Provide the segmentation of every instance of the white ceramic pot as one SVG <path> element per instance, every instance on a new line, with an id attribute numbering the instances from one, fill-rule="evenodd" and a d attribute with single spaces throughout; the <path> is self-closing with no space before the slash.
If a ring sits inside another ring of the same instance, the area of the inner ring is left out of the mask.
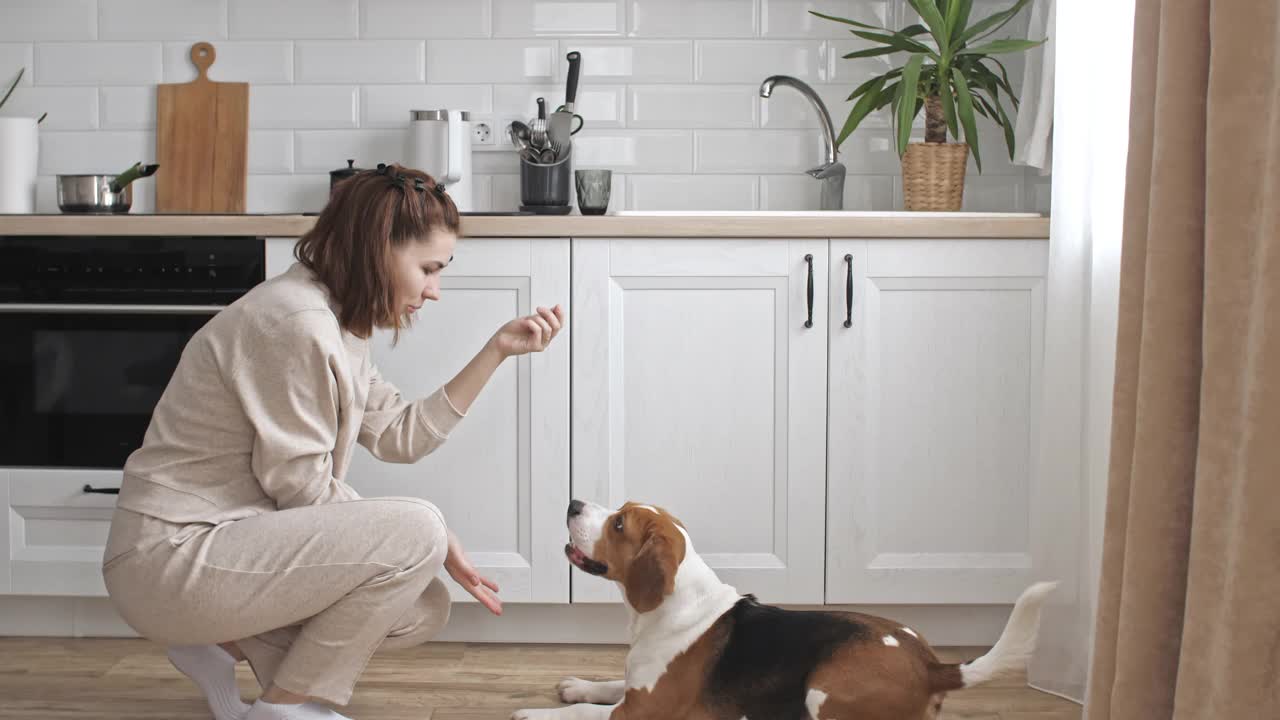
<path id="1" fill-rule="evenodd" d="M 38 142 L 37 123 L 36 118 L 2 117 L 0 121 L 0 213 L 34 213 L 36 204 Z"/>

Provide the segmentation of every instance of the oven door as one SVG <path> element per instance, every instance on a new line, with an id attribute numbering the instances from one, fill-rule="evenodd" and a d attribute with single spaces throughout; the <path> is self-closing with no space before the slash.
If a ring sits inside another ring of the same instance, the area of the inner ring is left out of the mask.
<path id="1" fill-rule="evenodd" d="M 217 306 L 0 304 L 0 421 L 0 466 L 104 468 L 121 469 L 128 455 L 141 444 L 154 408 L 170 379 L 187 342 L 221 307 Z"/>

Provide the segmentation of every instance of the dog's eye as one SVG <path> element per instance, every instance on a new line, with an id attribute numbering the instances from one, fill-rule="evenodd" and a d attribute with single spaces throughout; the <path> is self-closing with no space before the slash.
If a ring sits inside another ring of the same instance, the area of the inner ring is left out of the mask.
<path id="1" fill-rule="evenodd" d="M 616 518 L 613 526 L 615 531 L 621 532 L 623 529 L 623 518 L 620 516 Z"/>

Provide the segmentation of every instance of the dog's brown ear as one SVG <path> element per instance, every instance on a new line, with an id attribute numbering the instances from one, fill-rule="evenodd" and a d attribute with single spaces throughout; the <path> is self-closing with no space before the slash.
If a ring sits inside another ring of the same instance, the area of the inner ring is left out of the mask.
<path id="1" fill-rule="evenodd" d="M 628 603 L 638 612 L 648 612 L 659 606 L 665 596 L 673 592 L 676 572 L 683 555 L 683 539 L 679 537 L 680 547 L 675 547 L 669 531 L 652 526 L 647 530 L 645 542 L 629 566 L 624 583 Z"/>

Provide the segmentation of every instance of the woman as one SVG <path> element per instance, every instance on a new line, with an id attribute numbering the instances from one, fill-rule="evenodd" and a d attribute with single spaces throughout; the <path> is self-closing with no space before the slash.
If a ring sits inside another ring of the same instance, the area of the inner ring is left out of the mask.
<path id="1" fill-rule="evenodd" d="M 103 562 L 105 585 L 118 612 L 140 635 L 168 645 L 171 662 L 201 687 L 217 720 L 343 718 L 314 699 L 344 705 L 374 650 L 416 645 L 435 635 L 448 620 L 449 596 L 437 573 L 442 568 L 496 615 L 502 611 L 495 584 L 476 573 L 436 506 L 416 498 L 361 498 L 344 479 L 357 442 L 386 462 L 413 462 L 442 445 L 505 357 L 543 350 L 563 326 L 560 306 L 505 323 L 455 378 L 426 398 L 409 402 L 371 363 L 369 339 L 376 326 L 399 332 L 426 301 L 439 299 L 439 275 L 451 261 L 459 226 L 459 212 L 442 187 L 422 172 L 383 165 L 344 181 L 295 252 L 298 261 L 283 275 L 260 284 L 209 321 L 190 341 L 155 411 L 142 447 L 129 456 Z M 233 666 L 246 658 L 265 692 L 251 708 L 239 701 Z"/>

